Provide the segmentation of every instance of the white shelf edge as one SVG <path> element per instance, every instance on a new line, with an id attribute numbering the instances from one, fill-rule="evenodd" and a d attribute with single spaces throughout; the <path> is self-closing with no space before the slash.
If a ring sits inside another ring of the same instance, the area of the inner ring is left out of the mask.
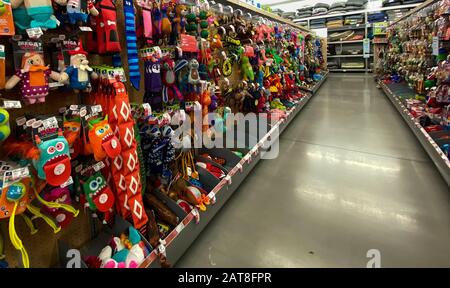
<path id="1" fill-rule="evenodd" d="M 364 40 L 353 40 L 349 41 L 335 41 L 329 42 L 326 44 L 346 44 L 359 43 L 363 43 Z"/>
<path id="2" fill-rule="evenodd" d="M 350 55 L 328 55 L 327 58 L 345 58 L 354 57 L 352 58 L 364 57 L 364 55 L 362 54 L 353 55 L 349 54 Z M 373 57 L 373 54 L 369 54 L 369 57 Z"/>

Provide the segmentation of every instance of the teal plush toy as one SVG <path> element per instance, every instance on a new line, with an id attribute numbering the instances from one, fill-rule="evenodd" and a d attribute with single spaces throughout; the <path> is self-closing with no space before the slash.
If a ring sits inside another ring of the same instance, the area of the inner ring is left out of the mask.
<path id="1" fill-rule="evenodd" d="M 57 27 L 57 22 L 55 16 L 53 15 L 52 0 L 26 0 L 28 1 L 20 0 L 11 0 L 12 8 L 15 9 L 20 9 L 19 6 L 23 5 L 26 10 L 27 14 L 31 19 L 30 23 L 30 27 L 21 27 L 25 29 L 32 28 L 53 29 Z M 21 11 L 19 14 L 15 13 L 13 17 L 19 16 L 19 19 L 14 18 L 18 27 L 26 25 L 27 20 L 25 15 Z"/>
<path id="2" fill-rule="evenodd" d="M 33 164 L 37 171 L 39 178 L 47 181 L 51 186 L 59 186 L 67 181 L 71 174 L 71 168 L 69 146 L 67 141 L 60 130 L 57 137 L 43 142 L 37 134 L 35 137 L 38 150 L 39 148 L 40 156 L 38 160 L 33 160 Z"/>
<path id="3" fill-rule="evenodd" d="M 12 9 L 13 15 L 14 23 L 18 33 L 24 33 L 26 29 L 30 28 L 31 19 L 27 12 L 27 10 L 23 4 L 20 5 L 16 7 L 12 6 L 13 10 Z"/>

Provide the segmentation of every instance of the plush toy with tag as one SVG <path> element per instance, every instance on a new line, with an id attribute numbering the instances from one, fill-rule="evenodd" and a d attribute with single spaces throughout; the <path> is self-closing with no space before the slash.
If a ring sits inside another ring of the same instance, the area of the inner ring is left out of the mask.
<path id="1" fill-rule="evenodd" d="M 89 122 L 89 129 L 88 136 L 89 142 L 88 147 L 88 151 L 92 151 L 94 155 L 95 160 L 98 161 L 105 159 L 106 157 L 113 158 L 117 157 L 121 152 L 121 145 L 119 141 L 113 132 L 108 122 L 108 118 L 106 115 L 103 120 L 97 119 L 93 120 Z"/>
<path id="2" fill-rule="evenodd" d="M 82 183 L 84 193 L 90 209 L 94 211 L 107 212 L 111 210 L 114 204 L 115 198 L 113 193 L 107 184 L 105 179 L 100 172 L 96 172 L 86 180 Z"/>
<path id="3" fill-rule="evenodd" d="M 164 102 L 172 102 L 175 97 L 179 100 L 183 100 L 183 96 L 176 85 L 175 64 L 174 60 L 169 57 L 165 57 L 162 61 L 162 77 L 163 89 L 162 93 Z"/>
<path id="4" fill-rule="evenodd" d="M 185 33 L 185 29 L 186 23 L 185 15 L 187 14 L 187 9 L 185 5 L 181 4 L 177 4 L 175 8 L 175 16 L 172 21 L 172 28 L 171 43 L 169 44 L 175 45 L 177 40 L 178 40 L 180 34 Z"/>
<path id="5" fill-rule="evenodd" d="M 70 56 L 70 66 L 66 68 L 64 72 L 61 73 L 60 81 L 63 82 L 69 81 L 69 86 L 77 92 L 81 91 L 88 92 L 91 88 L 90 79 L 97 79 L 98 77 L 97 73 L 93 72 L 93 69 L 89 66 L 89 62 L 87 59 L 87 52 L 83 50 L 81 41 L 76 49 L 69 51 Z"/>
<path id="6" fill-rule="evenodd" d="M 58 26 L 55 16 L 53 14 L 53 8 L 51 0 L 12 0 L 11 3 L 13 8 L 16 8 L 23 4 L 26 10 L 28 16 L 31 18 L 30 25 L 31 28 L 54 29 Z M 30 27 L 26 27 L 26 29 Z"/>
<path id="7" fill-rule="evenodd" d="M 91 0 L 83 1 L 85 0 L 54 0 L 59 4 L 67 7 L 67 11 L 69 22 L 73 24 L 81 23 L 82 24 L 87 22 L 88 18 L 88 13 L 94 16 L 98 16 L 99 12 L 94 6 L 93 1 Z"/>
<path id="8" fill-rule="evenodd" d="M 60 208 L 53 208 L 45 205 L 41 208 L 42 212 L 43 212 L 53 217 L 61 228 L 67 227 L 71 222 L 74 217 L 74 214 Z M 66 187 L 62 188 L 58 187 L 47 192 L 43 195 L 43 199 L 50 202 L 59 203 L 68 205 L 72 205 L 72 202 L 69 189 Z"/>
<path id="9" fill-rule="evenodd" d="M 254 74 L 252 66 L 250 63 L 249 57 L 248 57 L 244 55 L 241 58 L 241 67 L 243 74 L 243 80 L 246 81 L 251 80 L 249 81 L 254 81 Z"/>
<path id="10" fill-rule="evenodd" d="M 49 90 L 49 78 L 59 82 L 61 76 L 59 73 L 50 70 L 48 66 L 45 66 L 43 57 L 38 53 L 28 52 L 23 55 L 21 65 L 22 69 L 17 71 L 15 75 L 10 78 L 5 85 L 5 89 L 9 90 L 15 87 L 21 81 L 21 91 L 23 99 L 26 104 L 42 103 L 45 102 L 45 98 L 48 94 Z"/>
<path id="11" fill-rule="evenodd" d="M 171 5 L 165 5 L 161 10 L 162 16 L 161 25 L 161 29 L 163 41 L 163 42 L 166 46 L 168 43 L 169 38 L 172 32 L 172 25 L 168 17 L 172 12 L 173 9 Z"/>
<path id="12" fill-rule="evenodd" d="M 10 239 L 15 249 L 19 250 L 21 254 L 22 262 L 24 268 L 29 268 L 30 264 L 28 254 L 15 228 L 15 217 L 20 215 L 30 229 L 31 234 L 35 234 L 37 230 L 33 223 L 33 219 L 41 218 L 50 226 L 53 228 L 54 233 L 60 232 L 61 227 L 55 224 L 53 220 L 39 211 L 41 210 L 32 204 L 35 199 L 44 205 L 53 208 L 62 209 L 71 213 L 76 217 L 79 212 L 71 206 L 63 203 L 51 202 L 44 200 L 39 194 L 38 190 L 42 189 L 44 182 L 40 182 L 28 175 L 21 175 L 21 177 L 7 184 L 0 180 L 0 207 L 3 207 L 0 211 L 0 219 L 9 219 L 8 228 Z M 8 171 L 20 169 L 16 163 L 13 163 L 0 161 L 0 177 L 3 179 L 8 178 L 4 173 Z M 2 259 L 2 240 L 0 238 L 0 262 Z M 24 212 L 32 213 L 33 218 L 28 217 Z M 21 150 L 17 147 L 12 150 Z"/>
<path id="13" fill-rule="evenodd" d="M 103 248 L 97 258 L 100 260 L 100 267 L 96 268 L 138 268 L 140 264 L 144 261 L 145 257 L 149 254 L 149 250 L 147 246 L 138 231 L 133 227 L 129 227 L 127 235 L 123 233 L 118 237 L 114 237 L 109 245 Z"/>
<path id="14" fill-rule="evenodd" d="M 64 137 L 62 131 L 59 131 L 57 137 L 43 141 L 38 135 L 35 136 L 37 147 L 39 150 L 39 159 L 32 161 L 37 171 L 39 178 L 47 181 L 51 186 L 58 186 L 66 182 L 69 178 L 71 174 L 71 165 L 70 160 L 69 145 L 67 141 Z"/>
<path id="15" fill-rule="evenodd" d="M 191 59 L 189 62 L 188 66 L 189 70 L 188 75 L 188 82 L 189 84 L 194 86 L 196 89 L 194 89 L 198 91 L 198 85 L 200 83 L 199 68 L 199 64 L 197 60 L 195 59 Z"/>

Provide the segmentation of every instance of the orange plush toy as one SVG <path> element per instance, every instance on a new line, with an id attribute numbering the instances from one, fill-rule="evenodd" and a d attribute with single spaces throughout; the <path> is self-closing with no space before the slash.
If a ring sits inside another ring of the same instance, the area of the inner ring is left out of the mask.
<path id="1" fill-rule="evenodd" d="M 105 159 L 106 157 L 113 158 L 117 157 L 121 151 L 121 146 L 119 141 L 113 132 L 108 122 L 108 118 L 107 116 L 102 120 L 95 119 L 89 122 L 89 130 L 88 135 L 89 141 L 89 145 L 88 151 L 92 151 L 94 155 L 95 160 L 98 161 Z"/>

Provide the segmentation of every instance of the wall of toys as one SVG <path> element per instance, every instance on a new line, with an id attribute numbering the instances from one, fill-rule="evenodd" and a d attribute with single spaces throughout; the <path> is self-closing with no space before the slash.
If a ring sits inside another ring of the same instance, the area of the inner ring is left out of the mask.
<path id="1" fill-rule="evenodd" d="M 2 97 L 0 112 L 0 192 L 0 267 L 49 267 L 65 265 L 60 257 L 61 246 L 78 249 L 82 252 L 82 267 L 139 267 L 192 210 L 201 215 L 213 201 L 209 194 L 245 154 L 242 150 L 230 148 L 215 155 L 211 149 L 193 149 L 190 144 L 179 148 L 176 144 L 189 144 L 200 134 L 195 128 L 181 138 L 173 132 L 183 125 L 187 115 L 200 111 L 203 116 L 214 115 L 214 120 L 202 124 L 200 131 L 213 140 L 215 131 L 235 129 L 226 119 L 230 113 L 253 113 L 266 116 L 272 122 L 284 117 L 322 80 L 324 73 L 323 42 L 307 30 L 255 16 L 237 8 L 206 1 L 50 0 L 38 1 L 4 0 L 0 12 L 0 86 Z M 157 252 L 161 266 L 170 266 L 163 252 Z"/>
<path id="2" fill-rule="evenodd" d="M 387 44 L 379 49 L 378 80 L 383 89 L 409 125 L 449 185 L 450 185 L 450 121 L 449 72 L 450 65 L 449 58 L 450 40 L 448 15 L 450 10 L 450 0 L 428 0 L 402 19 L 387 28 Z"/>

